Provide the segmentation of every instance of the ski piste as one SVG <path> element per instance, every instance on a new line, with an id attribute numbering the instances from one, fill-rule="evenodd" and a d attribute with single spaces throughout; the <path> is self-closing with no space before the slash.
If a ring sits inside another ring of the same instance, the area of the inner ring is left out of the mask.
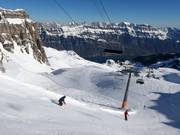
<path id="1" fill-rule="evenodd" d="M 121 108 L 117 106 L 108 105 L 104 104 L 96 103 L 88 101 L 83 101 L 86 105 L 92 108 L 98 109 L 102 111 L 110 113 L 116 115 L 124 115 L 124 112 L 127 110 L 122 108 Z M 128 110 L 127 108 L 129 115 L 136 114 L 137 110 L 136 112 L 136 109 L 132 108 L 129 108 Z M 66 106 L 64 105 L 61 106 L 61 104 L 60 106 L 57 99 L 50 99 L 50 101 L 54 104 L 58 105 L 60 107 Z"/>
<path id="2" fill-rule="evenodd" d="M 131 115 L 132 114 L 136 114 L 136 112 L 137 112 L 135 108 L 132 108 L 124 109 L 120 107 L 111 105 L 104 104 L 92 102 L 90 101 L 81 100 L 86 103 L 90 106 L 95 108 L 99 108 L 100 110 L 114 114 L 119 114 L 117 115 L 121 114 L 119 115 L 124 115 L 124 113 L 127 109 L 129 111 L 127 112 Z"/>

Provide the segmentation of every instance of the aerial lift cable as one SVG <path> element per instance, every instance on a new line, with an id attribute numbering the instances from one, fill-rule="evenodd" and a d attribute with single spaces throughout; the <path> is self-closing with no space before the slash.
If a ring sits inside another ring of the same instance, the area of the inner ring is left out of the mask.
<path id="1" fill-rule="evenodd" d="M 98 6 L 96 2 L 96 0 L 90 0 L 93 4 L 100 16 L 105 23 L 106 21 L 106 20 L 102 12 L 101 11 L 101 10 Z"/>
<path id="2" fill-rule="evenodd" d="M 108 14 L 108 13 L 102 1 L 103 0 L 99 0 L 100 3 L 107 18 L 110 24 L 112 24 L 112 22 L 109 15 Z"/>
<path id="3" fill-rule="evenodd" d="M 117 50 L 105 49 L 104 50 L 105 53 L 111 53 L 118 54 L 122 54 L 124 52 L 124 48 L 122 46 L 121 50 Z M 108 14 L 108 13 L 102 1 L 103 0 L 99 0 L 100 3 L 107 18 L 111 26 L 112 24 L 112 22 L 109 15 Z M 117 30 L 112 27 L 112 29 L 113 29 L 115 33 L 119 33 L 118 30 Z M 109 41 L 108 44 L 110 45 Z M 119 44 L 119 43 L 118 42 L 118 44 Z"/>
<path id="4" fill-rule="evenodd" d="M 68 13 L 62 5 L 56 0 L 54 0 L 55 4 L 59 7 L 70 20 L 77 25 L 78 23 L 74 20 L 70 14 L 71 13 Z"/>
<path id="5" fill-rule="evenodd" d="M 58 1 L 59 0 L 54 0 L 55 4 L 65 13 L 63 14 L 67 14 L 66 15 L 71 21 L 75 23 L 75 25 L 79 25 L 78 24 L 72 17 L 65 9 Z M 123 52 L 120 50 L 121 51 L 117 50 L 105 49 L 104 52 L 107 53 L 111 53 L 120 54 Z M 105 8 L 101 0 L 100 0 L 100 4 L 101 4 L 108 19 L 111 24 L 111 22 L 110 17 L 109 17 Z M 109 46 L 109 41 L 108 44 Z"/>

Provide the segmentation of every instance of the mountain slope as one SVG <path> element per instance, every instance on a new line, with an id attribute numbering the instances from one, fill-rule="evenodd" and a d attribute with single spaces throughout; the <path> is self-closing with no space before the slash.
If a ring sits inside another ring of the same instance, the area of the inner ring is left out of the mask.
<path id="1" fill-rule="evenodd" d="M 0 75 L 0 106 L 1 104 L 0 113 L 0 130 L 3 135 L 16 134 L 38 135 L 61 134 L 86 135 L 90 134 L 99 135 L 103 135 L 112 134 L 117 135 L 120 133 L 127 135 L 134 134 L 132 135 L 159 134 L 168 135 L 170 131 L 174 135 L 178 135 L 180 132 L 179 122 L 180 122 L 179 116 L 180 110 L 177 106 L 179 106 L 179 84 L 168 81 L 164 75 L 175 73 L 179 75 L 179 71 L 171 69 L 165 68 L 154 70 L 154 73 L 160 76 L 160 80 L 144 77 L 145 85 L 136 84 L 137 77 L 133 75 L 130 84 L 129 99 L 129 108 L 134 110 L 133 112 L 129 112 L 129 121 L 124 121 L 123 111 L 107 107 L 108 106 L 120 106 L 122 101 L 128 75 L 115 72 L 124 68 L 119 66 L 118 70 L 116 65 L 109 66 L 90 62 L 83 59 L 74 53 L 64 51 L 57 53 L 57 49 L 45 48 L 50 64 L 53 63 L 51 67 L 54 71 L 44 68 L 45 65 L 37 63 L 31 65 L 39 67 L 36 72 L 32 72 L 30 68 L 11 61 L 6 66 L 7 72 Z M 60 107 L 50 101 L 52 100 L 56 101 L 63 95 L 67 95 L 67 105 Z M 146 76 L 148 69 L 144 68 L 141 71 L 140 76 Z"/>

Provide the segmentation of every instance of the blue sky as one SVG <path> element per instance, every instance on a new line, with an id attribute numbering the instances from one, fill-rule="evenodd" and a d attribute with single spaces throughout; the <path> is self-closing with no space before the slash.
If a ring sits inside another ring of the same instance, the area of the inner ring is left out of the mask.
<path id="1" fill-rule="evenodd" d="M 120 22 L 124 21 L 138 23 L 147 23 L 156 26 L 169 26 L 176 27 L 180 28 L 180 0 L 102 0 L 107 11 L 113 23 L 114 22 Z M 55 3 L 54 0 L 0 0 L 0 7 L 14 9 L 18 8 L 22 8 L 28 11 L 28 13 L 33 20 L 38 21 L 54 21 L 64 23 L 71 21 L 60 9 Z M 105 19 L 105 16 L 102 7 L 98 0 L 57 0 L 73 18 L 75 20 L 78 22 L 87 21 L 85 22 L 99 21 L 103 21 L 102 17 L 98 14 L 102 13 Z"/>

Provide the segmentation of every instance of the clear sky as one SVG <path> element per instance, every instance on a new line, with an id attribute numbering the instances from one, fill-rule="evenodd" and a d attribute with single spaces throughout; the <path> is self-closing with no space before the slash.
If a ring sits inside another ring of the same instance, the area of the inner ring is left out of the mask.
<path id="1" fill-rule="evenodd" d="M 120 22 L 124 21 L 136 23 L 145 23 L 150 24 L 156 26 L 169 26 L 176 27 L 180 28 L 180 0 L 101 0 L 103 3 L 109 15 L 112 22 Z M 28 11 L 28 13 L 33 20 L 38 21 L 54 21 L 63 23 L 70 22 L 70 20 L 64 13 L 57 5 L 53 0 L 0 0 L 0 7 L 14 9 L 18 8 L 22 8 Z M 72 17 L 72 18 L 78 22 L 87 21 L 85 22 L 99 21 L 103 21 L 103 16 L 106 18 L 99 0 L 57 0 Z"/>

